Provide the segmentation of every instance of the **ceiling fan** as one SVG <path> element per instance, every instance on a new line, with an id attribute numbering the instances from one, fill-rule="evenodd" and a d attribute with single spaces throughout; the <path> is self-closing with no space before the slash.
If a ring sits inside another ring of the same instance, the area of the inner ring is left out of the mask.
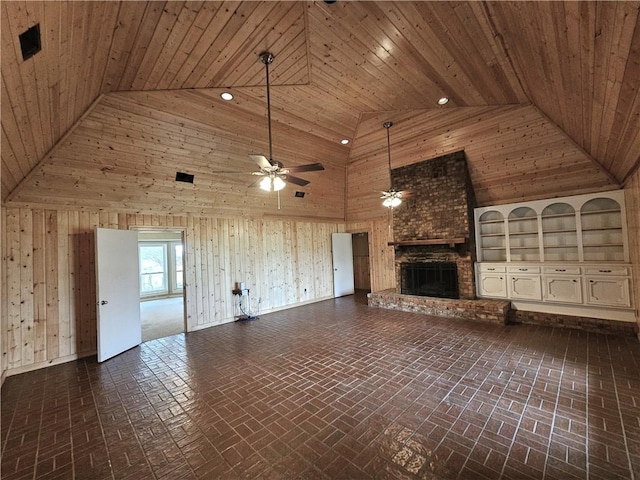
<path id="1" fill-rule="evenodd" d="M 388 191 L 383 191 L 381 197 L 379 197 L 383 199 L 382 205 L 386 207 L 392 209 L 398 206 L 402 203 L 402 199 L 405 192 L 395 190 L 391 183 L 391 167 L 390 144 L 390 136 L 389 131 L 393 123 L 388 121 L 383 123 L 383 127 L 387 130 L 387 139 L 388 161 L 389 175 L 390 187 Z"/>
<path id="2" fill-rule="evenodd" d="M 212 173 L 249 173 L 249 174 L 262 177 L 252 184 L 251 187 L 259 187 L 264 190 L 269 192 L 273 191 L 278 192 L 278 209 L 280 209 L 280 202 L 279 191 L 285 187 L 287 182 L 302 186 L 308 185 L 310 181 L 291 175 L 291 173 L 307 172 L 324 170 L 322 163 L 314 163 L 289 167 L 285 167 L 282 163 L 273 159 L 270 95 L 269 66 L 273 61 L 274 57 L 272 53 L 268 52 L 262 52 L 259 56 L 261 62 L 265 64 L 266 76 L 267 99 L 268 134 L 269 152 L 269 158 L 261 154 L 250 154 L 249 157 L 258 164 L 259 170 L 251 172 L 232 172 L 228 171 L 214 172 Z"/>

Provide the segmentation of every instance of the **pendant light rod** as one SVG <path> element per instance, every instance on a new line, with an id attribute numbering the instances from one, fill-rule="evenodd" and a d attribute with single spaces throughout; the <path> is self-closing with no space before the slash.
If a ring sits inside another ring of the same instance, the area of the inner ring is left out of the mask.
<path id="1" fill-rule="evenodd" d="M 269 160 L 271 163 L 273 158 L 272 149 L 272 138 L 271 119 L 270 96 L 269 66 L 272 62 L 274 58 L 273 54 L 269 52 L 262 52 L 260 55 L 260 60 L 265 64 L 266 72 L 267 101 L 268 128 L 269 146 Z"/>
<path id="2" fill-rule="evenodd" d="M 390 144 L 390 129 L 393 124 L 392 122 L 388 121 L 383 124 L 383 126 L 387 131 L 387 135 L 388 159 L 389 173 L 391 176 L 391 165 Z"/>

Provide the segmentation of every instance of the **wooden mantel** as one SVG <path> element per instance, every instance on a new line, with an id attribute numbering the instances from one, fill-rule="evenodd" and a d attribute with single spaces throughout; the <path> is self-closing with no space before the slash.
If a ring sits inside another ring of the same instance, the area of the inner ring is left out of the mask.
<path id="1" fill-rule="evenodd" d="M 436 245 L 448 245 L 453 248 L 457 244 L 464 244 L 468 240 L 464 237 L 456 237 L 454 238 L 431 239 L 417 240 L 413 240 L 392 242 L 388 242 L 388 246 L 413 246 Z"/>

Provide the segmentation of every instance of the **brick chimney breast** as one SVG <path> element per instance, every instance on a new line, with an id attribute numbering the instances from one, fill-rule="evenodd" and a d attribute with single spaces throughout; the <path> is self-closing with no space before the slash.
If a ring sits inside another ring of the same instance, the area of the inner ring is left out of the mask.
<path id="1" fill-rule="evenodd" d="M 458 282 L 460 298 L 475 298 L 475 284 L 473 274 L 473 263 L 475 255 L 475 246 L 473 230 L 473 210 L 476 205 L 464 150 L 392 170 L 391 175 L 392 186 L 397 190 L 409 192 L 403 204 L 394 210 L 393 221 L 394 242 L 437 239 L 466 238 L 465 243 L 452 247 L 448 245 L 396 246 L 396 278 L 399 291 L 401 287 L 400 264 L 406 262 L 431 262 L 438 261 L 455 262 L 458 267 Z"/>

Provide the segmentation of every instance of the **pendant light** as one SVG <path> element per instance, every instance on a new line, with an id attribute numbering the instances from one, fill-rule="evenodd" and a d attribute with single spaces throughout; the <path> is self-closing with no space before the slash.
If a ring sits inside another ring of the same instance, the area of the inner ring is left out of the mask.
<path id="1" fill-rule="evenodd" d="M 399 206 L 402 202 L 402 192 L 394 189 L 391 184 L 391 167 L 390 144 L 390 133 L 389 131 L 393 123 L 388 121 L 383 124 L 383 126 L 387 131 L 387 140 L 388 160 L 388 164 L 390 187 L 388 191 L 383 192 L 382 199 L 383 199 L 382 206 L 392 209 Z"/>

